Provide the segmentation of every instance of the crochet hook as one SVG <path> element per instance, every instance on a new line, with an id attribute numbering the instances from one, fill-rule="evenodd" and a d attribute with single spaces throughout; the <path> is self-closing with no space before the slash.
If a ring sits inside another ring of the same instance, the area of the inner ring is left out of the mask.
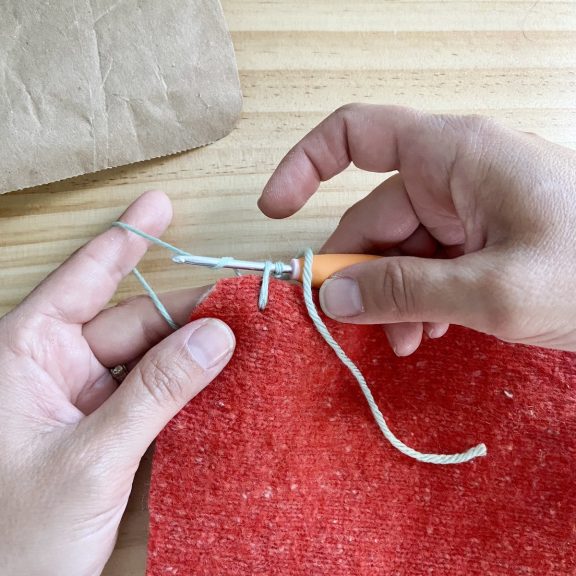
<path id="1" fill-rule="evenodd" d="M 361 254 L 322 254 L 314 256 L 312 268 L 312 286 L 318 288 L 332 275 L 349 266 L 360 263 L 380 258 L 380 256 Z M 264 271 L 267 262 L 261 261 L 248 261 L 231 258 L 221 258 L 190 255 L 177 255 L 171 259 L 176 263 L 187 264 L 217 268 L 230 268 L 239 270 Z M 280 263 L 280 274 L 275 276 L 285 280 L 291 280 L 302 281 L 302 275 L 304 259 L 291 259 L 290 264 Z"/>

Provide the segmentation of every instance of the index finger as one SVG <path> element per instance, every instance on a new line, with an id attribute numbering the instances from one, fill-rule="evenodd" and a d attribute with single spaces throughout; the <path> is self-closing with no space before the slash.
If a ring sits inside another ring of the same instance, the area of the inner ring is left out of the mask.
<path id="1" fill-rule="evenodd" d="M 119 283 L 136 265 L 148 249 L 148 241 L 121 228 L 110 228 L 81 248 L 44 280 L 25 300 L 22 305 L 26 308 L 58 319 L 70 324 L 84 324 L 97 315 L 113 296 Z M 122 220 L 153 235 L 161 235 L 172 219 L 171 203 L 163 192 L 153 191 L 144 194 L 132 203 L 121 217 Z"/>
<path id="2" fill-rule="evenodd" d="M 448 162 L 455 146 L 449 146 L 447 133 L 442 134 L 445 122 L 438 122 L 438 117 L 404 107 L 351 104 L 340 108 L 329 116 L 294 146 L 277 167 L 264 189 L 258 204 L 263 213 L 272 218 L 284 218 L 297 212 L 317 190 L 321 182 L 328 180 L 344 170 L 352 161 L 358 168 L 375 172 L 386 172 L 400 170 L 404 152 L 409 151 L 412 158 L 425 157 L 427 152 L 435 153 L 440 149 Z"/>

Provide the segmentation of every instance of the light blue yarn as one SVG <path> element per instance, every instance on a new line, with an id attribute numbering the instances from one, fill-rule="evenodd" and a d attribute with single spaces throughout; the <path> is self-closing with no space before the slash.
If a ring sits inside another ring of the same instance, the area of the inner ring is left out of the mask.
<path id="1" fill-rule="evenodd" d="M 133 268 L 132 272 L 144 289 L 152 301 L 156 309 L 172 329 L 176 330 L 180 327 L 173 319 L 166 308 L 160 300 L 156 293 L 137 268 Z M 130 225 L 120 221 L 116 221 L 111 226 L 122 228 L 146 239 L 157 245 L 161 246 L 181 255 L 187 255 L 187 253 L 170 244 L 148 234 L 135 228 Z"/>
<path id="2" fill-rule="evenodd" d="M 262 275 L 262 281 L 259 295 L 258 306 L 260 310 L 264 310 L 266 308 L 268 301 L 268 297 L 270 278 L 272 275 L 276 278 L 281 278 L 283 274 L 283 268 L 284 264 L 281 262 L 276 262 L 266 261 Z"/>
<path id="3" fill-rule="evenodd" d="M 158 296 L 136 267 L 131 271 L 138 280 L 152 301 L 157 310 L 162 316 L 173 330 L 176 330 L 181 327 L 174 321 L 168 311 L 160 300 Z"/>
<path id="4" fill-rule="evenodd" d="M 267 307 L 270 277 L 272 275 L 277 278 L 282 277 L 283 267 L 283 262 L 274 262 L 267 261 L 264 268 L 258 304 L 260 311 Z M 158 296 L 142 275 L 137 268 L 133 268 L 133 273 L 149 296 L 158 311 L 174 331 L 180 326 L 173 320 L 168 311 L 162 303 Z M 120 221 L 115 221 L 112 226 L 121 228 L 133 233 L 157 245 L 167 249 L 176 254 L 186 256 L 191 256 L 191 254 L 128 224 Z M 213 269 L 221 269 L 229 265 L 234 259 L 231 257 L 223 257 L 213 266 L 210 267 Z M 235 275 L 240 276 L 239 272 L 235 269 Z"/>
<path id="5" fill-rule="evenodd" d="M 269 288 L 270 278 L 272 271 L 272 262 L 266 261 L 262 275 L 262 279 L 258 302 L 258 306 L 260 310 L 264 310 L 267 305 Z"/>
<path id="6" fill-rule="evenodd" d="M 407 446 L 396 437 L 389 428 L 375 401 L 364 377 L 359 369 L 346 354 L 331 334 L 319 315 L 313 300 L 312 287 L 312 267 L 314 255 L 311 249 L 306 249 L 305 255 L 302 280 L 305 305 L 311 319 L 320 334 L 357 381 L 367 401 L 376 422 L 385 437 L 397 450 L 414 459 L 422 462 L 436 464 L 459 464 L 487 454 L 486 446 L 482 443 L 463 453 L 457 454 L 427 454 L 421 453 Z M 271 276 L 282 278 L 283 263 L 266 261 L 262 277 L 262 282 L 257 306 L 262 310 L 266 307 L 268 300 L 269 285 Z M 138 270 L 134 267 L 133 272 L 151 299 L 158 311 L 173 329 L 179 328 L 170 315 L 152 288 Z M 189 253 L 118 220 L 112 225 L 127 230 L 175 253 L 180 255 L 191 256 Z M 217 269 L 222 268 L 230 262 L 231 258 L 223 256 L 213 268 Z"/>
<path id="7" fill-rule="evenodd" d="M 189 253 L 174 246 L 162 240 L 136 228 L 126 223 L 120 221 L 116 221 L 111 225 L 114 227 L 118 227 L 129 231 L 143 238 L 144 238 L 157 245 L 165 248 L 177 254 L 186 256 L 190 256 Z"/>
<path id="8" fill-rule="evenodd" d="M 305 304 L 309 315 L 319 333 L 336 354 L 339 359 L 348 369 L 357 381 L 367 401 L 376 422 L 385 437 L 397 450 L 410 457 L 421 462 L 436 464 L 459 464 L 487 454 L 486 446 L 482 443 L 463 453 L 455 454 L 427 454 L 421 453 L 411 448 L 402 442 L 392 433 L 376 403 L 364 377 L 360 370 L 346 354 L 331 334 L 319 315 L 313 300 L 312 285 L 312 275 L 313 253 L 311 249 L 306 249 L 305 254 L 303 273 L 303 287 Z"/>

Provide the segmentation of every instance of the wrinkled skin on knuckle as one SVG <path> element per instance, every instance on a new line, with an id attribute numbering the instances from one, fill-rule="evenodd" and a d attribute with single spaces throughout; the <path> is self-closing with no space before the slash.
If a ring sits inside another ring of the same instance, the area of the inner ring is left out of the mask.
<path id="1" fill-rule="evenodd" d="M 188 376 L 177 361 L 167 362 L 156 359 L 144 360 L 142 366 L 138 367 L 139 374 L 142 385 L 148 393 L 150 397 L 160 405 L 162 405 L 168 402 L 176 404 L 180 404 L 184 397 L 183 382 Z"/>
<path id="2" fill-rule="evenodd" d="M 571 194 L 565 194 L 570 187 L 566 175 L 570 172 L 569 165 L 576 169 L 576 164 L 568 161 L 566 150 L 542 139 L 532 138 L 499 124 L 496 120 L 486 117 L 468 116 L 462 117 L 465 124 L 459 156 L 464 174 L 459 173 L 459 183 L 465 182 L 477 200 L 475 209 L 485 211 L 485 219 L 490 229 L 489 236 L 490 243 L 502 242 L 520 235 L 523 241 L 549 234 L 560 225 L 567 213 L 573 214 L 573 208 L 570 204 Z"/>
<path id="3" fill-rule="evenodd" d="M 503 131 L 502 125 L 495 119 L 491 117 L 478 114 L 471 114 L 469 115 L 460 116 L 465 127 L 470 133 L 477 134 L 485 134 L 488 136 L 495 132 Z"/>
<path id="4" fill-rule="evenodd" d="M 489 152 L 498 148 L 500 143 L 506 137 L 506 129 L 492 118 L 485 116 L 473 114 L 475 115 L 442 115 L 441 118 L 445 126 L 445 130 L 450 130 L 458 144 L 459 157 L 466 157 L 478 160 Z"/>
<path id="5" fill-rule="evenodd" d="M 378 309 L 382 312 L 394 319 L 402 320 L 415 314 L 416 310 L 416 304 L 413 293 L 407 280 L 407 272 L 405 262 L 399 258 L 391 258 L 382 269 L 379 276 L 378 287 L 374 294 Z"/>

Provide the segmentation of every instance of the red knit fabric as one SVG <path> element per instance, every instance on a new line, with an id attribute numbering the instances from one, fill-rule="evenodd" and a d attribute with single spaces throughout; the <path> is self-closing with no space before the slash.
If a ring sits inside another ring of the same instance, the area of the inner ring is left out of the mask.
<path id="1" fill-rule="evenodd" d="M 485 441 L 489 456 L 462 465 L 439 466 L 415 462 L 392 449 L 379 431 L 357 384 L 314 329 L 304 308 L 301 287 L 272 281 L 268 307 L 262 312 L 257 309 L 258 278 L 222 280 L 193 317 L 221 317 L 234 329 L 238 343 L 236 355 L 221 376 L 196 398 L 168 425 L 157 441 L 149 503 L 151 519 L 147 575 L 331 575 L 564 575 L 576 573 L 576 388 L 576 358 L 571 354 L 505 344 L 494 339 L 454 326 L 442 340 L 425 342 L 411 358 L 398 359 L 390 351 L 381 328 L 327 323 L 338 341 L 361 368 L 392 431 L 410 446 L 426 452 L 458 452 Z"/>

